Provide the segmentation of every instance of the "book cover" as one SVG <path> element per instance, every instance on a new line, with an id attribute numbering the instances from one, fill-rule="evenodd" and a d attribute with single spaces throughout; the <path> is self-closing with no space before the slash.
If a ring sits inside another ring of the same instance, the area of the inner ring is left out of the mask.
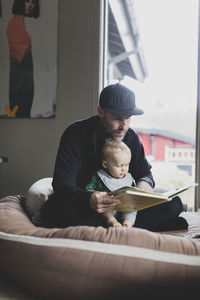
<path id="1" fill-rule="evenodd" d="M 121 201 L 121 204 L 115 207 L 114 210 L 127 212 L 131 212 L 140 210 L 153 206 L 169 201 L 174 197 L 183 192 L 189 189 L 198 185 L 199 184 L 195 183 L 190 185 L 180 188 L 180 189 L 167 192 L 163 193 L 148 192 L 140 189 L 136 187 L 132 187 L 126 186 L 109 193 L 109 195 L 118 199 Z"/>

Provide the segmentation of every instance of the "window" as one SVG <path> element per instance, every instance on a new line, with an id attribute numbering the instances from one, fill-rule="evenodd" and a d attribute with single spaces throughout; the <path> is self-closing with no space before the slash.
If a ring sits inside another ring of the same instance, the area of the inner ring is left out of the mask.
<path id="1" fill-rule="evenodd" d="M 196 160 L 195 145 L 197 102 L 197 81 L 198 51 L 198 0 L 189 1 L 183 0 L 107 0 L 106 5 L 106 21 L 105 74 L 104 85 L 119 82 L 127 86 L 135 92 L 137 105 L 145 111 L 145 115 L 132 117 L 131 126 L 135 129 L 143 143 L 146 155 L 152 166 L 152 170 L 157 186 L 167 189 L 179 188 L 195 181 L 195 170 Z M 194 190 L 190 190 L 181 195 L 183 202 L 187 202 L 188 206 L 191 211 L 195 209 L 194 196 Z"/>

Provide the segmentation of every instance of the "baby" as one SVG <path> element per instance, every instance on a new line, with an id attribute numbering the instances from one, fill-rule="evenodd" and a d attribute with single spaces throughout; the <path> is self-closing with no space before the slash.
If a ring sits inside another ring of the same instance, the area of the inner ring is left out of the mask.
<path id="1" fill-rule="evenodd" d="M 87 190 L 104 191 L 109 192 L 125 186 L 135 186 L 135 182 L 131 174 L 128 172 L 131 159 L 131 152 L 128 146 L 124 142 L 120 141 L 119 142 L 111 139 L 107 139 L 102 150 L 102 169 L 98 170 L 96 174 L 92 178 L 90 183 L 86 187 Z M 108 227 L 122 227 L 131 228 L 134 224 L 136 217 L 136 212 L 129 213 L 112 211 L 109 211 L 102 213 Z"/>

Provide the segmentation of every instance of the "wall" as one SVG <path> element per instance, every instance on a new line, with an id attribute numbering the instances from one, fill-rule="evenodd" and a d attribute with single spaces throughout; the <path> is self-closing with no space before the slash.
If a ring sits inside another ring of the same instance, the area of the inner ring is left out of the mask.
<path id="1" fill-rule="evenodd" d="M 148 134 L 146 134 L 138 132 L 137 133 L 139 137 L 142 142 L 145 152 L 145 154 L 146 156 L 151 155 L 151 150 L 150 152 L 151 148 L 150 150 L 151 146 L 150 139 L 150 135 Z"/>
<path id="2" fill-rule="evenodd" d="M 57 110 L 55 119 L 0 119 L 0 156 L 8 156 L 8 162 L 0 165 L 0 196 L 19 194 L 26 195 L 27 190 L 32 183 L 41 178 L 46 177 L 52 177 L 56 154 L 60 137 L 65 127 L 75 120 L 85 117 L 95 113 L 95 108 L 98 101 L 98 83 L 99 31 L 99 20 L 100 0 L 59 0 L 58 17 L 58 73 L 57 96 Z"/>

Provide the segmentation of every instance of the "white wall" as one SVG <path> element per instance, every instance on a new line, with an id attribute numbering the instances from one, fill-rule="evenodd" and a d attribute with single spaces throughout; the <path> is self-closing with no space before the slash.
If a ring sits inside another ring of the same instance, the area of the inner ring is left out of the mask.
<path id="1" fill-rule="evenodd" d="M 53 172 L 57 149 L 61 134 L 68 125 L 73 121 L 77 119 L 83 118 L 95 113 L 95 107 L 98 101 L 98 79 L 99 35 L 99 12 L 100 0 L 59 0 L 58 17 L 58 70 L 57 101 L 56 119 L 0 119 L 0 156 L 8 156 L 8 162 L 0 165 L 0 197 L 8 195 L 14 195 L 18 194 L 25 195 L 27 190 L 32 183 L 41 178 L 53 176 Z"/>

